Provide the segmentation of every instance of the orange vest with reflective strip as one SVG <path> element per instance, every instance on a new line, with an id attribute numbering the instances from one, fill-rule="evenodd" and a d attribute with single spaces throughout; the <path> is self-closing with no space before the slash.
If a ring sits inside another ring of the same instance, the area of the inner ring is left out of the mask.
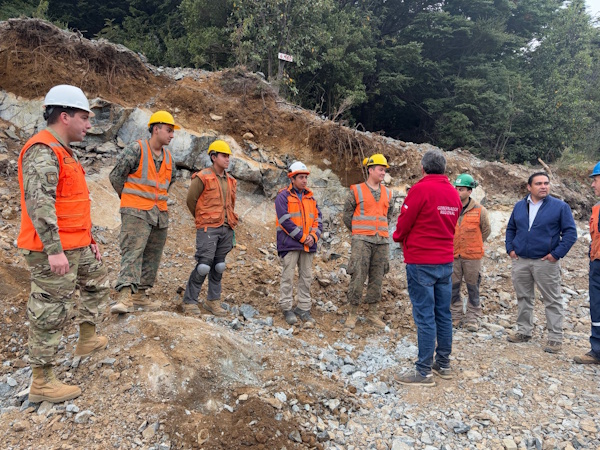
<path id="1" fill-rule="evenodd" d="M 236 196 L 236 191 L 237 181 L 230 175 L 226 172 L 228 187 L 225 203 L 223 200 L 223 193 L 219 181 L 215 172 L 210 168 L 206 168 L 198 172 L 193 174 L 191 178 L 198 177 L 202 181 L 204 188 L 197 202 L 195 210 L 195 223 L 197 229 L 215 228 L 223 225 L 225 220 L 226 213 L 229 227 L 234 229 L 238 222 L 238 216 L 234 211 Z"/>
<path id="2" fill-rule="evenodd" d="M 36 144 L 42 144 L 50 147 L 58 159 L 59 167 L 59 173 L 55 205 L 59 235 L 63 250 L 69 250 L 86 247 L 92 243 L 91 232 L 92 227 L 89 192 L 85 179 L 85 172 L 83 168 L 48 130 L 43 130 L 29 139 L 22 149 L 18 161 L 18 178 L 21 191 L 21 227 L 17 242 L 19 248 L 35 251 L 43 251 L 44 247 L 35 228 L 28 214 L 25 200 L 22 162 L 25 152 L 32 146 Z"/>
<path id="3" fill-rule="evenodd" d="M 600 202 L 593 207 L 592 212 L 589 223 L 590 229 L 591 240 L 590 249 L 590 260 L 600 260 L 600 233 L 598 230 L 599 222 L 600 206 Z"/>
<path id="4" fill-rule="evenodd" d="M 484 249 L 481 229 L 480 225 L 481 207 L 475 207 L 464 214 L 458 221 L 455 229 L 454 242 L 454 258 L 460 257 L 464 259 L 472 260 L 484 258 Z"/>
<path id="5" fill-rule="evenodd" d="M 392 192 L 384 186 L 380 186 L 381 192 L 379 201 L 376 201 L 370 189 L 364 182 L 360 184 L 351 186 L 351 190 L 353 191 L 357 205 L 352 218 L 352 235 L 366 235 L 370 236 L 379 235 L 383 237 L 389 237 L 387 214 L 392 198 Z"/>
<path id="6" fill-rule="evenodd" d="M 288 211 L 284 220 L 289 218 L 297 227 L 290 235 L 296 232 L 302 236 L 301 240 L 307 239 L 308 235 L 312 235 L 316 244 L 320 237 L 320 231 L 318 227 L 318 221 L 319 213 L 317 209 L 317 203 L 313 196 L 312 192 L 306 188 L 301 200 L 293 190 L 292 184 L 287 188 L 282 189 L 278 192 L 289 190 L 288 203 Z M 279 218 L 276 214 L 276 229 L 278 233 L 281 232 L 288 234 L 286 230 L 280 226 Z M 304 251 L 309 252 L 311 247 L 304 245 Z M 292 238 L 296 239 L 296 235 L 293 235 Z"/>
<path id="7" fill-rule="evenodd" d="M 171 154 L 168 150 L 163 148 L 163 160 L 158 174 L 152 157 L 152 153 L 147 140 L 143 141 L 138 141 L 141 149 L 141 155 L 139 164 L 136 171 L 128 176 L 121 194 L 121 200 L 120 207 L 136 208 L 142 210 L 149 210 L 156 206 L 162 211 L 167 211 L 168 188 L 171 182 L 172 170 L 172 159 Z"/>

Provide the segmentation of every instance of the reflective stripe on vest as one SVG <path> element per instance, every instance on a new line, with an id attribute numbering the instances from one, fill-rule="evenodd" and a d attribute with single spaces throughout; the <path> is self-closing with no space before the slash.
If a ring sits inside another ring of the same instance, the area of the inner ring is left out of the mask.
<path id="1" fill-rule="evenodd" d="M 464 214 L 458 221 L 455 229 L 454 244 L 454 257 L 473 260 L 483 258 L 484 254 L 484 249 L 481 229 L 480 225 L 481 207 L 475 207 Z"/>
<path id="2" fill-rule="evenodd" d="M 277 233 L 286 233 L 295 240 L 302 241 L 307 238 L 310 233 L 316 236 L 315 242 L 319 241 L 321 233 L 319 227 L 321 220 L 317 208 L 317 203 L 313 196 L 311 191 L 307 190 L 305 194 L 300 198 L 293 190 L 292 184 L 287 188 L 283 189 L 279 192 L 286 190 L 289 192 L 288 199 L 288 212 L 280 217 L 276 217 L 276 227 Z M 290 220 L 297 226 L 289 233 L 280 225 L 287 220 Z M 304 249 L 306 252 L 310 251 L 310 247 L 304 244 Z M 315 218 L 317 218 L 316 227 L 315 226 Z"/>
<path id="3" fill-rule="evenodd" d="M 140 161 L 136 172 L 129 175 L 125 183 L 121 196 L 121 208 L 128 207 L 144 210 L 149 210 L 156 206 L 162 211 L 167 211 L 168 189 L 171 181 L 172 173 L 172 158 L 170 153 L 167 149 L 163 148 L 163 159 L 159 172 L 156 171 L 156 166 L 152 158 L 152 153 L 147 140 L 143 141 L 138 141 L 141 151 Z"/>
<path id="4" fill-rule="evenodd" d="M 195 223 L 197 229 L 217 228 L 225 223 L 225 214 L 227 214 L 227 221 L 230 228 L 234 229 L 238 222 L 238 216 L 234 211 L 236 196 L 236 191 L 237 181 L 225 171 L 228 187 L 225 202 L 223 199 L 223 193 L 219 181 L 215 172 L 210 168 L 206 168 L 193 174 L 192 178 L 197 177 L 202 181 L 204 188 L 196 204 L 195 213 Z"/>
<path id="5" fill-rule="evenodd" d="M 25 200 L 22 162 L 25 152 L 35 144 L 42 144 L 47 146 L 53 151 L 57 158 L 59 166 L 59 173 L 56 191 L 55 209 L 59 236 L 63 250 L 69 250 L 86 247 L 91 244 L 91 230 L 92 226 L 89 193 L 85 179 L 85 171 L 81 165 L 48 130 L 43 130 L 28 140 L 22 149 L 18 161 L 18 176 L 21 193 L 21 227 L 17 241 L 18 248 L 34 251 L 43 251 L 44 247 L 34 226 L 28 214 Z"/>
<path id="6" fill-rule="evenodd" d="M 353 191 L 357 205 L 352 218 L 352 235 L 368 235 L 370 236 L 379 235 L 383 237 L 389 237 L 387 214 L 392 198 L 392 192 L 384 186 L 381 186 L 381 192 L 379 201 L 376 201 L 370 189 L 364 182 L 360 184 L 351 186 L 351 190 Z"/>
<path id="7" fill-rule="evenodd" d="M 600 202 L 593 207 L 592 212 L 589 223 L 591 239 L 590 250 L 590 261 L 600 260 L 600 232 L 598 231 L 600 208 Z"/>

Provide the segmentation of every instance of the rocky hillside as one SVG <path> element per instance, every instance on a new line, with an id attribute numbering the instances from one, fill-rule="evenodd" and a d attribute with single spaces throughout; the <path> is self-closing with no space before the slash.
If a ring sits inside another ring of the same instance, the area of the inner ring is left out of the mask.
<path id="1" fill-rule="evenodd" d="M 0 248 L 0 354 L 0 437 L 2 448 L 13 449 L 131 449 L 276 449 L 289 448 L 354 449 L 541 449 L 600 448 L 598 369 L 572 365 L 572 356 L 587 351 L 589 328 L 586 251 L 590 236 L 585 232 L 592 199 L 585 175 L 570 169 L 568 176 L 553 168 L 553 192 L 570 203 L 578 222 L 581 237 L 563 263 L 563 294 L 567 312 L 565 351 L 557 356 L 544 353 L 544 311 L 538 304 L 536 333 L 531 344 L 507 344 L 506 336 L 515 321 L 516 305 L 510 279 L 510 263 L 502 247 L 505 223 L 515 201 L 524 195 L 526 178 L 535 168 L 482 161 L 459 149 L 448 154 L 450 177 L 469 170 L 482 185 L 474 193 L 490 210 L 493 228 L 484 263 L 482 289 L 485 319 L 481 332 L 456 331 L 452 364 L 458 375 L 452 380 L 439 380 L 435 388 L 407 388 L 393 383 L 392 375 L 411 367 L 416 354 L 416 337 L 400 249 L 392 245 L 392 266 L 384 287 L 382 308 L 388 328 L 380 332 L 361 322 L 353 332 L 344 331 L 349 235 L 339 216 L 348 185 L 363 178 L 358 162 L 369 153 L 382 152 L 392 162 L 388 182 L 400 204 L 407 187 L 420 178 L 419 159 L 428 146 L 403 142 L 343 127 L 282 101 L 261 77 L 238 69 L 218 73 L 148 66 L 138 55 L 107 42 L 89 41 L 36 19 L 0 22 Z M 106 177 L 124 145 L 143 136 L 150 112 L 164 107 L 184 126 L 170 146 L 180 172 L 171 193 L 169 238 L 152 298 L 162 302 L 162 311 L 105 318 L 100 330 L 110 338 L 108 349 L 88 359 L 74 357 L 77 328 L 70 325 L 57 356 L 60 377 L 82 386 L 83 396 L 64 404 L 30 404 L 26 396 L 30 375 L 25 308 L 29 289 L 28 270 L 15 245 L 19 224 L 19 193 L 15 165 L 24 141 L 41 126 L 41 98 L 51 86 L 61 83 L 78 84 L 92 100 L 96 117 L 93 129 L 78 149 L 88 175 L 96 236 L 114 280 L 119 270 L 119 203 Z M 241 220 L 224 279 L 224 302 L 231 314 L 225 318 L 183 316 L 178 292 L 194 266 L 194 225 L 184 202 L 191 171 L 206 164 L 206 146 L 216 135 L 227 140 L 235 152 L 231 172 L 241 181 L 238 208 Z M 273 195 L 286 183 L 284 167 L 297 158 L 311 167 L 310 183 L 324 212 L 325 233 L 315 266 L 313 287 L 315 327 L 287 327 L 277 305 L 280 268 L 275 250 Z"/>

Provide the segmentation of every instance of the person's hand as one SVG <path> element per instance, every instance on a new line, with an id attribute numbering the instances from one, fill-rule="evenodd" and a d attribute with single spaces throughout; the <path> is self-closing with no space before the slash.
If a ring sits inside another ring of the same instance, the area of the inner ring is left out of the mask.
<path id="1" fill-rule="evenodd" d="M 103 260 L 102 259 L 100 251 L 98 244 L 92 243 L 90 246 L 92 251 L 94 254 L 95 258 L 99 261 Z"/>
<path id="2" fill-rule="evenodd" d="M 65 275 L 69 270 L 69 263 L 66 256 L 63 251 L 62 253 L 54 255 L 48 255 L 48 260 L 52 272 L 60 276 Z"/>
<path id="3" fill-rule="evenodd" d="M 555 258 L 549 253 L 549 254 L 542 258 L 542 260 L 548 260 L 546 261 L 554 262 L 559 261 Z"/>
<path id="4" fill-rule="evenodd" d="M 304 242 L 304 244 L 310 247 L 312 247 L 314 244 L 314 237 L 313 239 L 312 235 L 309 235 Z"/>
<path id="5" fill-rule="evenodd" d="M 515 251 L 514 250 L 509 253 L 509 255 L 510 257 L 515 260 L 518 259 L 518 256 L 517 256 Z"/>

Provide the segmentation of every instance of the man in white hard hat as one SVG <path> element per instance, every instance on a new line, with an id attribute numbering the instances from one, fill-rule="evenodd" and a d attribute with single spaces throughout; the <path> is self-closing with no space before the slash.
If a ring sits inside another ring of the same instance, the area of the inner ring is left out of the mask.
<path id="1" fill-rule="evenodd" d="M 208 275 L 207 301 L 202 302 L 202 308 L 216 316 L 225 316 L 228 312 L 221 306 L 221 280 L 226 268 L 226 256 L 232 250 L 234 243 L 234 230 L 238 222 L 238 217 L 234 210 L 235 206 L 237 181 L 227 171 L 232 153 L 228 143 L 222 140 L 215 140 L 209 145 L 208 152 L 212 162 L 211 166 L 193 174 L 186 201 L 189 210 L 195 220 L 196 231 L 196 265 L 189 277 L 183 299 L 183 308 L 186 313 L 197 315 L 201 314 L 198 304 L 199 295 L 204 281 Z"/>
<path id="2" fill-rule="evenodd" d="M 364 284 L 368 276 L 368 283 L 365 301 L 369 306 L 367 321 L 370 325 L 383 330 L 386 325 L 379 316 L 377 305 L 381 299 L 383 278 L 389 269 L 389 224 L 393 211 L 393 196 L 391 190 L 382 185 L 386 172 L 389 167 L 387 160 L 382 154 L 376 154 L 364 159 L 363 164 L 367 168 L 368 176 L 366 182 L 351 186 L 350 192 L 344 205 L 343 222 L 352 233 L 351 254 L 348 269 L 351 279 L 348 291 L 349 313 L 345 323 L 346 328 L 352 329 L 356 326 L 358 308 L 362 301 Z"/>
<path id="3" fill-rule="evenodd" d="M 280 286 L 280 299 L 279 303 L 287 323 L 291 325 L 296 324 L 298 316 L 307 325 L 312 326 L 315 322 L 310 313 L 312 304 L 310 290 L 312 279 L 312 264 L 314 255 L 317 250 L 317 244 L 322 232 L 322 216 L 312 192 L 307 187 L 309 172 L 305 164 L 301 162 L 294 162 L 290 167 L 288 173 L 290 184 L 287 188 L 280 190 L 275 200 L 277 239 L 277 249 L 283 269 Z M 293 310 L 293 279 L 296 266 L 298 267 L 299 277 L 297 296 L 297 306 Z"/>
<path id="4" fill-rule="evenodd" d="M 83 169 L 69 143 L 82 141 L 91 126 L 89 118 L 93 116 L 87 99 L 81 89 L 66 84 L 52 87 L 45 98 L 44 105 L 47 128 L 36 134 L 23 146 L 18 161 L 18 174 L 21 193 L 21 227 L 17 242 L 31 270 L 31 291 L 27 307 L 27 316 L 29 323 L 29 356 L 33 374 L 28 400 L 35 403 L 45 401 L 57 403 L 78 397 L 81 393 L 80 387 L 64 384 L 57 380 L 53 368 L 55 358 L 65 327 L 72 316 L 76 287 L 80 286 L 81 294 L 76 320 L 79 325 L 79 337 L 75 350 L 75 356 L 85 357 L 106 347 L 109 339 L 96 335 L 96 325 L 107 302 L 109 293 L 109 282 L 107 272 L 101 261 L 101 253 L 91 233 L 90 199 Z"/>
<path id="5" fill-rule="evenodd" d="M 145 292 L 154 285 L 168 232 L 168 190 L 174 178 L 174 167 L 171 154 L 164 146 L 168 145 L 174 137 L 174 130 L 181 129 L 175 123 L 172 115 L 166 111 L 158 111 L 151 115 L 148 125 L 149 139 L 136 141 L 125 148 L 109 176 L 112 186 L 120 197 L 121 229 L 120 233 L 121 265 L 115 288 L 118 292 L 117 303 L 111 307 L 111 313 L 127 313 L 140 310 L 155 310 L 160 308 L 160 302 L 151 302 Z"/>

